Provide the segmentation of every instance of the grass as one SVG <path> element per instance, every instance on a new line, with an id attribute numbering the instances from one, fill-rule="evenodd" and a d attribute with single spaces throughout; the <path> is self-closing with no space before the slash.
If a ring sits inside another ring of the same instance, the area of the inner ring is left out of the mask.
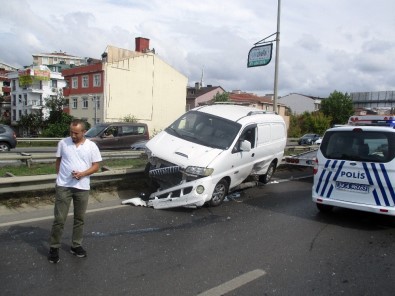
<path id="1" fill-rule="evenodd" d="M 32 163 L 30 169 L 25 163 L 20 165 L 9 165 L 0 167 L 0 177 L 4 176 L 9 173 L 15 176 L 29 176 L 40 175 L 55 174 L 55 163 Z M 112 169 L 119 168 L 144 168 L 148 160 L 141 158 L 136 159 L 111 159 L 102 161 L 99 166 L 103 167 L 105 166 Z"/>

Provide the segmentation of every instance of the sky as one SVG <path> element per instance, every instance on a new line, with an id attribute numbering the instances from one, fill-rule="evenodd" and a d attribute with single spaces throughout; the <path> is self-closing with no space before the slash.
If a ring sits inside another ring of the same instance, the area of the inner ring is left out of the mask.
<path id="1" fill-rule="evenodd" d="M 275 36 L 265 40 L 273 42 L 272 60 L 267 66 L 247 67 L 248 53 L 256 43 L 275 33 L 279 23 L 278 62 L 278 95 L 283 96 L 294 93 L 325 98 L 335 91 L 346 92 L 395 91 L 395 67 L 392 63 L 395 57 L 395 1 L 390 0 L 212 0 L 57 0 L 2 0 L 0 12 L 0 62 L 19 67 L 32 64 L 32 54 L 64 51 L 70 55 L 100 59 L 108 44 L 134 51 L 136 37 L 150 38 L 150 48 L 163 60 L 188 78 L 188 85 L 192 86 L 203 78 L 203 85 L 221 86 L 225 91 L 239 90 L 260 95 L 273 94 L 274 90 L 276 51 Z"/>

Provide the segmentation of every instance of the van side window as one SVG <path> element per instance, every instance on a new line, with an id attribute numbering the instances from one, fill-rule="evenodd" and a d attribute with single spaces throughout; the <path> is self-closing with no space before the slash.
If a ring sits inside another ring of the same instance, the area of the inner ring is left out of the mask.
<path id="1" fill-rule="evenodd" d="M 256 126 L 254 125 L 255 126 L 250 126 L 244 129 L 244 130 L 240 136 L 235 148 L 234 148 L 233 152 L 237 152 L 240 151 L 240 143 L 245 140 L 249 141 L 251 144 L 251 149 L 255 148 L 256 138 Z"/>

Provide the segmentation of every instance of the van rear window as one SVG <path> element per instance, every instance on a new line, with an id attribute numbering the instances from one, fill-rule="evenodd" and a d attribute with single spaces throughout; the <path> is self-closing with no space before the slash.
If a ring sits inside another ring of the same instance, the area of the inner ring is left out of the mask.
<path id="1" fill-rule="evenodd" d="M 395 133 L 388 132 L 368 131 L 327 131 L 320 147 L 320 149 L 324 157 L 329 159 L 350 160 L 356 161 L 377 162 L 390 162 L 395 156 Z"/>

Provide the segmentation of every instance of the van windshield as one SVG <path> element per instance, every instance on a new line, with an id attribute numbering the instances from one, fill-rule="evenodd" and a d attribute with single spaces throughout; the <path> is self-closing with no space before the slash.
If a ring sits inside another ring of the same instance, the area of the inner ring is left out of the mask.
<path id="1" fill-rule="evenodd" d="M 241 127 L 240 124 L 229 120 L 202 112 L 190 111 L 185 114 L 178 119 L 167 128 L 164 130 L 168 133 L 179 138 L 202 145 L 225 150 L 229 148 L 232 144 Z"/>
<path id="2" fill-rule="evenodd" d="M 373 162 L 390 162 L 395 156 L 395 133 L 382 131 L 383 132 L 375 131 L 327 131 L 320 147 L 321 151 L 325 158 L 332 159 Z"/>
<path id="3" fill-rule="evenodd" d="M 85 137 L 90 138 L 92 138 L 97 136 L 107 127 L 102 125 L 101 125 L 97 125 L 91 128 L 85 133 Z"/>

